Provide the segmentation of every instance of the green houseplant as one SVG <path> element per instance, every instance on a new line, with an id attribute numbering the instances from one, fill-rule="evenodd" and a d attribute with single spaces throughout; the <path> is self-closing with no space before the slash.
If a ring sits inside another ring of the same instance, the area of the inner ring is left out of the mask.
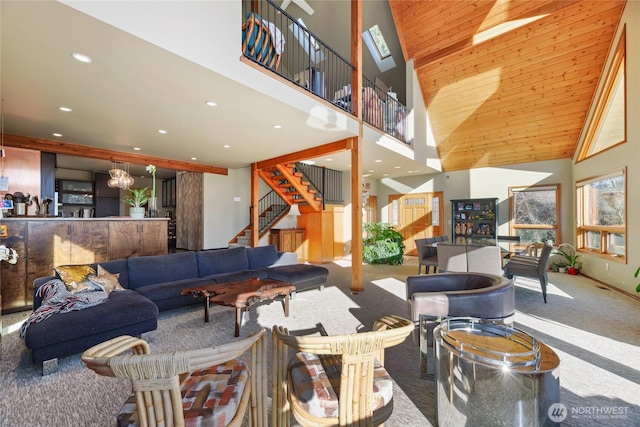
<path id="1" fill-rule="evenodd" d="M 582 255 L 577 254 L 575 248 L 571 245 L 566 243 L 562 243 L 553 253 L 561 256 L 566 260 L 567 268 L 567 272 L 573 275 L 577 275 L 582 265 L 578 260 Z M 566 250 L 561 248 L 566 247 Z"/>
<path id="2" fill-rule="evenodd" d="M 363 228 L 366 234 L 363 244 L 363 260 L 369 264 L 380 264 L 401 265 L 404 261 L 403 257 L 405 248 L 402 235 L 388 223 L 366 223 Z"/>
<path id="3" fill-rule="evenodd" d="M 148 193 L 148 186 L 140 189 L 128 189 L 129 193 L 124 199 L 125 202 L 131 206 L 130 210 L 130 214 L 131 218 L 144 218 L 145 207 L 144 209 L 143 205 L 147 203 L 150 197 Z"/>

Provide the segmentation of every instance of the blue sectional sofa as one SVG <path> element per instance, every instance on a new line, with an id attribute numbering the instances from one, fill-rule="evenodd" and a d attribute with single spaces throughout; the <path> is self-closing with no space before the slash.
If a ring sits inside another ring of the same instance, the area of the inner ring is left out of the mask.
<path id="1" fill-rule="evenodd" d="M 316 287 L 322 289 L 328 275 L 328 269 L 319 265 L 297 264 L 297 254 L 277 251 L 275 245 L 250 248 L 242 246 L 227 249 L 200 251 L 189 251 L 163 255 L 134 257 L 100 263 L 101 267 L 113 274 L 119 273 L 119 282 L 126 290 L 111 293 L 105 302 L 82 310 L 54 314 L 46 319 L 28 326 L 23 340 L 30 351 L 33 364 L 43 364 L 43 375 L 57 370 L 57 358 L 82 352 L 92 346 L 120 335 L 138 335 L 156 329 L 159 312 L 197 303 L 202 304 L 202 300 L 188 295 L 180 295 L 181 290 L 189 287 L 247 280 L 253 277 L 283 281 L 295 285 L 298 291 Z M 42 304 L 38 289 L 56 276 L 38 278 L 34 282 L 34 311 Z M 96 270 L 98 264 L 91 264 Z"/>

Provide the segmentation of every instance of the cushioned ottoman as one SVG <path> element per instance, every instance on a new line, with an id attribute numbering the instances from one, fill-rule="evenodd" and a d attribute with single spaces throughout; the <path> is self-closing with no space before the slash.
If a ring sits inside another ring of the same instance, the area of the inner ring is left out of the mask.
<path id="1" fill-rule="evenodd" d="M 57 368 L 57 358 L 76 354 L 104 341 L 123 335 L 130 335 L 137 336 L 157 328 L 158 307 L 151 301 L 136 291 L 130 290 L 111 292 L 106 302 L 81 310 L 54 314 L 44 321 L 31 324 L 26 331 L 25 340 L 26 346 L 32 350 L 32 363 L 43 363 L 43 374 L 53 371 Z"/>

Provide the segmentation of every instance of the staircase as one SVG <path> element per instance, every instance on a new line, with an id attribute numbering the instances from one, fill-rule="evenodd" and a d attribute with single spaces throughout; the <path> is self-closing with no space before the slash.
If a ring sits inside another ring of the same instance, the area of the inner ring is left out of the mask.
<path id="1" fill-rule="evenodd" d="M 307 203 L 314 211 L 322 211 L 322 198 L 317 195 L 317 191 L 311 188 L 309 182 L 303 181 L 303 174 L 299 172 L 295 172 L 295 164 L 280 164 L 272 167 L 263 169 L 259 171 L 260 177 L 289 205 L 296 203 Z"/>
<path id="2" fill-rule="evenodd" d="M 303 180 L 304 174 L 295 171 L 295 164 L 280 164 L 259 171 L 260 176 L 273 190 L 260 199 L 258 206 L 260 212 L 258 227 L 259 237 L 264 236 L 271 228 L 277 222 L 288 213 L 290 205 L 296 203 L 306 203 L 313 209 L 320 212 L 323 208 L 323 200 L 311 186 L 309 182 Z M 252 225 L 248 225 L 230 241 L 230 246 L 251 246 Z"/>

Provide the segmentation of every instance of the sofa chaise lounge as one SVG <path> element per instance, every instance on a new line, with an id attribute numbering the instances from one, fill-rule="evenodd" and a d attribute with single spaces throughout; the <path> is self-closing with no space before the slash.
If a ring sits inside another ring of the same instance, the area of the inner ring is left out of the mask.
<path id="1" fill-rule="evenodd" d="M 119 274 L 118 281 L 125 290 L 110 293 L 105 302 L 85 309 L 54 314 L 44 320 L 28 325 L 23 340 L 30 351 L 33 364 L 42 364 L 43 375 L 56 371 L 58 358 L 79 353 L 96 344 L 121 335 L 139 335 L 157 328 L 158 312 L 193 304 L 202 303 L 202 299 L 180 294 L 181 290 L 188 287 L 244 281 L 256 277 L 287 282 L 296 286 L 296 292 L 315 287 L 322 289 L 328 275 L 328 268 L 310 264 L 298 264 L 296 254 L 277 251 L 275 245 L 251 248 L 243 247 L 214 250 L 181 252 L 164 255 L 133 257 L 100 263 L 101 268 L 113 274 Z M 50 281 L 60 276 L 38 277 L 34 282 L 34 310 L 41 306 L 43 299 L 38 289 Z M 95 270 L 99 264 L 91 264 Z"/>

